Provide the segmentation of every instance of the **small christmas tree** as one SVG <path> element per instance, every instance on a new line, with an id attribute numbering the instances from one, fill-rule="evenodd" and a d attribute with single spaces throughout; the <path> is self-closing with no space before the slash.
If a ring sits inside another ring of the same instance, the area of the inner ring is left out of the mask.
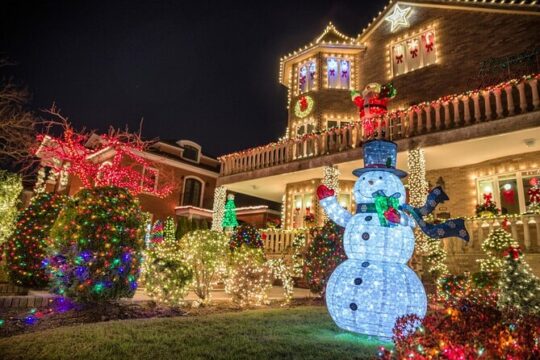
<path id="1" fill-rule="evenodd" d="M 167 217 L 166 221 L 165 219 L 165 224 L 163 232 L 164 240 L 164 241 L 168 241 L 170 242 L 176 239 L 176 226 L 172 217 Z"/>
<path id="2" fill-rule="evenodd" d="M 504 261 L 501 257 L 501 253 L 510 246 L 517 247 L 518 245 L 509 233 L 501 228 L 497 228 L 490 232 L 488 236 L 481 245 L 483 250 L 489 258 L 478 260 L 482 272 L 499 274 L 504 264 Z"/>
<path id="3" fill-rule="evenodd" d="M 504 261 L 499 282 L 499 286 L 500 292 L 497 306 L 501 309 L 512 311 L 517 315 L 540 315 L 540 279 L 533 274 L 519 247 L 514 244 L 503 251 Z"/>
<path id="4" fill-rule="evenodd" d="M 151 244 L 161 243 L 163 241 L 164 237 L 164 230 L 163 223 L 161 220 L 157 220 L 154 224 L 152 229 L 151 236 L 150 240 Z"/>
<path id="5" fill-rule="evenodd" d="M 236 216 L 236 207 L 234 201 L 234 196 L 233 194 L 229 194 L 227 198 L 227 201 L 225 205 L 225 212 L 222 225 L 225 228 L 233 228 L 239 225 Z"/>
<path id="6" fill-rule="evenodd" d="M 229 247 L 231 251 L 233 251 L 243 246 L 254 248 L 263 249 L 263 244 L 260 233 L 254 226 L 246 224 L 237 227 L 231 236 L 231 239 L 229 243 Z"/>
<path id="7" fill-rule="evenodd" d="M 321 228 L 316 228 L 311 230 L 311 234 L 313 239 L 310 243 L 307 250 L 305 261 L 306 277 L 309 287 L 312 292 L 324 295 L 326 284 L 331 274 L 338 265 L 346 259 L 346 256 L 343 247 L 343 240 L 344 228 L 341 227 L 330 221 Z"/>

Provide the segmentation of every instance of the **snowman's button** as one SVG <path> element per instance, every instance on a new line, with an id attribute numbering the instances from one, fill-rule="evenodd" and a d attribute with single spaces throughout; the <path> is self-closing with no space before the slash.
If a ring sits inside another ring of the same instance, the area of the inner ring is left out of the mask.
<path id="1" fill-rule="evenodd" d="M 359 308 L 358 307 L 356 303 L 352 303 L 348 306 L 350 306 L 351 310 L 355 311 Z"/>
<path id="2" fill-rule="evenodd" d="M 355 278 L 354 280 L 354 284 L 357 285 L 361 285 L 363 281 L 362 278 Z"/>
<path id="3" fill-rule="evenodd" d="M 367 241 L 368 239 L 369 241 L 370 236 L 368 232 L 364 232 L 362 235 L 362 239 Z"/>
<path id="4" fill-rule="evenodd" d="M 365 219 L 365 221 L 371 221 L 372 220 L 372 216 L 366 216 Z"/>
<path id="5" fill-rule="evenodd" d="M 367 262 L 364 262 L 360 265 L 365 268 L 369 266 L 370 264 L 370 263 L 366 261 Z"/>

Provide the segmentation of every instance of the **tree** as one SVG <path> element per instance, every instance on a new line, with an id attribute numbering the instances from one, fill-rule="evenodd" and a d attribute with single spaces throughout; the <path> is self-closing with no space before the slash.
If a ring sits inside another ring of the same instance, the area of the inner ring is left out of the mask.
<path id="1" fill-rule="evenodd" d="M 167 241 L 172 242 L 170 241 L 176 240 L 176 226 L 172 217 L 167 217 L 165 221 L 165 224 L 163 232 L 164 241 Z"/>
<path id="2" fill-rule="evenodd" d="M 59 195 L 55 195 L 48 193 L 44 193 L 34 197 L 28 207 L 20 212 L 17 218 L 16 230 L 13 235 L 6 243 L 6 259 L 9 276 L 12 282 L 18 285 L 29 287 L 42 287 L 48 284 L 48 276 L 45 270 L 44 266 L 47 256 L 47 240 L 50 230 L 57 218 L 59 213 L 66 201 L 66 197 Z"/>
<path id="3" fill-rule="evenodd" d="M 165 238 L 162 242 L 157 243 L 146 251 L 143 263 L 143 276 L 146 292 L 156 301 L 169 305 L 177 306 L 181 304 L 183 299 L 187 293 L 193 277 L 193 272 L 185 262 L 179 240 L 174 237 L 174 232 L 171 238 L 167 224 L 170 224 L 170 217 L 166 222 Z"/>
<path id="4" fill-rule="evenodd" d="M 491 231 L 483 242 L 481 246 L 484 252 L 489 256 L 485 259 L 478 260 L 482 272 L 491 273 L 498 275 L 501 271 L 505 262 L 501 255 L 503 251 L 511 246 L 516 248 L 518 245 L 512 237 L 510 233 L 500 228 L 498 228 Z"/>
<path id="5" fill-rule="evenodd" d="M 154 245 L 155 244 L 160 243 L 163 241 L 164 237 L 164 229 L 163 224 L 161 220 L 157 220 L 154 224 L 152 228 L 150 239 L 150 244 Z"/>
<path id="6" fill-rule="evenodd" d="M 499 297 L 497 305 L 500 309 L 509 311 L 520 316 L 532 315 L 536 316 L 540 316 L 540 279 L 533 274 L 520 249 L 516 244 L 513 244 L 503 251 L 504 263 L 501 269 L 499 284 Z"/>
<path id="7" fill-rule="evenodd" d="M 51 230 L 50 243 L 50 262 L 49 269 L 54 292 L 81 302 L 100 303 L 125 297 L 132 297 L 138 286 L 137 282 L 140 269 L 141 255 L 144 245 L 143 235 L 144 219 L 138 200 L 128 190 L 111 186 L 81 190 L 67 205 L 61 213 Z"/>
<path id="8" fill-rule="evenodd" d="M 346 258 L 343 246 L 343 238 L 344 230 L 345 229 L 328 220 L 322 228 L 317 228 L 311 229 L 312 240 L 309 244 L 306 252 L 305 265 L 306 280 L 307 280 L 309 287 L 312 292 L 324 295 L 326 284 L 331 274 L 339 264 L 343 262 Z"/>
<path id="9" fill-rule="evenodd" d="M 234 195 L 230 194 L 229 194 L 227 198 L 227 201 L 225 205 L 225 214 L 224 214 L 222 226 L 225 228 L 233 228 L 239 225 L 236 216 L 236 207 L 234 201 Z"/>
<path id="10" fill-rule="evenodd" d="M 204 304 L 210 300 L 210 292 L 214 284 L 223 274 L 226 266 L 228 238 L 224 233 L 210 230 L 197 230 L 186 234 L 180 241 L 181 249 L 186 263 L 193 272 L 193 285 L 195 292 Z"/>
<path id="11" fill-rule="evenodd" d="M 18 163 L 29 158 L 31 148 L 35 140 L 35 129 L 37 121 L 35 115 L 25 108 L 30 98 L 28 90 L 8 79 L 2 79 L 0 82 L 0 162 L 6 164 L 11 164 Z M 14 64 L 5 58 L 0 60 L 0 68 Z"/>
<path id="12" fill-rule="evenodd" d="M 45 133 L 37 135 L 38 145 L 34 150 L 34 154 L 41 158 L 43 162 L 57 172 L 64 171 L 79 178 L 85 188 L 112 186 L 127 189 L 133 196 L 143 192 L 152 194 L 159 197 L 166 197 L 171 193 L 173 186 L 165 181 L 160 181 L 160 186 L 156 186 L 156 175 L 153 171 L 150 162 L 140 155 L 148 147 L 149 143 L 142 140 L 140 134 L 136 134 L 111 128 L 107 134 L 99 135 L 83 131 L 76 132 L 66 118 L 62 117 L 57 109 L 54 107 L 48 112 L 61 120 L 50 123 L 53 129 L 58 127 L 63 135 L 57 137 Z M 95 157 L 108 149 L 112 155 L 106 162 L 94 161 Z"/>
<path id="13" fill-rule="evenodd" d="M 4 243 L 9 238 L 13 232 L 17 215 L 17 206 L 20 194 L 23 188 L 22 181 L 20 176 L 0 169 L 0 245 Z"/>

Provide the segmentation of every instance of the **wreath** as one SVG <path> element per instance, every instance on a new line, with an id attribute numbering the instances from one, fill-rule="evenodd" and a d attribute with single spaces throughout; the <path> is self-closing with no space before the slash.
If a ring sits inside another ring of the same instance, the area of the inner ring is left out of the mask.
<path id="1" fill-rule="evenodd" d="M 313 108 L 314 104 L 314 100 L 309 96 L 303 96 L 296 102 L 295 109 L 295 115 L 300 118 L 303 118 L 310 114 Z"/>

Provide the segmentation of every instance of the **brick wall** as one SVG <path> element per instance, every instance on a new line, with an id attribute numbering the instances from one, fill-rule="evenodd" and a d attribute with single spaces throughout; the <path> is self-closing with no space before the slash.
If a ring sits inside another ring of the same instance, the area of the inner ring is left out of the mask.
<path id="1" fill-rule="evenodd" d="M 442 96 L 466 91 L 474 88 L 475 84 L 469 80 L 477 75 L 481 61 L 494 57 L 516 54 L 532 47 L 540 45 L 540 31 L 533 31 L 540 28 L 540 16 L 510 14 L 418 7 L 414 6 L 409 20 L 411 27 L 390 34 L 390 24 L 384 21 L 367 39 L 367 48 L 360 66 L 360 84 L 366 84 L 370 82 L 384 82 L 389 80 L 387 65 L 389 61 L 387 51 L 389 43 L 408 33 L 413 33 L 434 23 L 439 63 L 392 78 L 398 94 L 392 103 L 393 107 L 403 106 L 413 103 L 436 99 Z"/>
<path id="2" fill-rule="evenodd" d="M 473 216 L 475 213 L 475 207 L 477 203 L 476 178 L 491 175 L 522 171 L 532 170 L 540 168 L 540 152 L 533 152 L 499 158 L 490 160 L 480 163 L 466 166 L 427 171 L 426 175 L 427 179 L 431 186 L 435 186 L 439 177 L 442 177 L 445 183 L 445 190 L 449 196 L 450 200 L 441 205 L 438 211 L 446 209 L 453 216 Z"/>

